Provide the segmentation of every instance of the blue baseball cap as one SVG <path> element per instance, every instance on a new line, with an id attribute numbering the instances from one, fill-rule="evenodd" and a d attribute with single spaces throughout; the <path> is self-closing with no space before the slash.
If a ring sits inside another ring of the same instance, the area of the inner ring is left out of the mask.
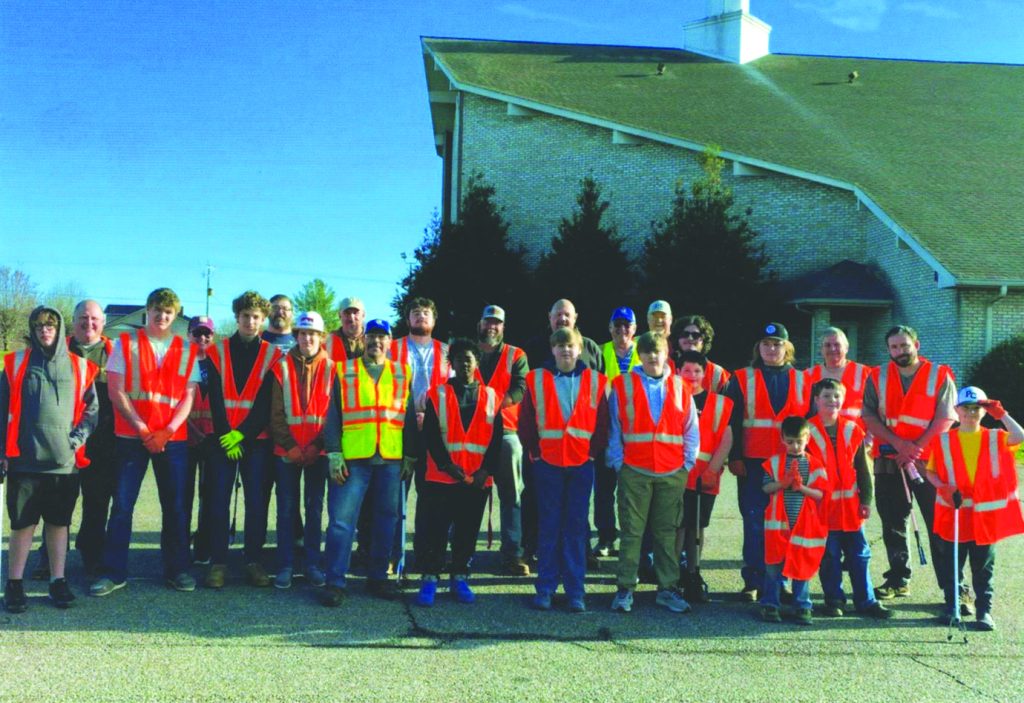
<path id="1" fill-rule="evenodd" d="M 380 319 L 372 319 L 365 324 L 364 334 L 367 335 L 373 334 L 391 336 L 391 330 L 390 325 L 386 320 Z"/>
<path id="2" fill-rule="evenodd" d="M 615 321 L 620 319 L 625 320 L 632 324 L 636 324 L 636 317 L 634 312 L 631 308 L 623 306 L 615 309 L 612 314 L 610 320 L 610 324 L 614 324 Z"/>

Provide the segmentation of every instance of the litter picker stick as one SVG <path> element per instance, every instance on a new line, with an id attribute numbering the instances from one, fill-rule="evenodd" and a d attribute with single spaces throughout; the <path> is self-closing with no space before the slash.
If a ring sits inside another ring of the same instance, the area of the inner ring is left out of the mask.
<path id="1" fill-rule="evenodd" d="M 236 526 L 239 488 L 241 487 L 240 468 L 240 462 L 235 462 L 235 467 L 236 471 L 233 489 L 234 493 L 232 517 L 229 532 L 229 546 L 234 544 L 236 533 Z"/>
<path id="2" fill-rule="evenodd" d="M 687 559 L 698 569 L 700 568 L 700 560 L 703 543 L 703 530 L 701 516 L 701 497 L 703 485 L 702 476 L 697 476 L 695 487 L 696 495 L 696 519 L 694 524 L 696 529 L 695 548 L 693 555 L 687 555 Z"/>
<path id="3" fill-rule="evenodd" d="M 4 494 L 6 474 L 6 460 L 0 460 L 0 575 L 2 575 L 3 549 L 2 550 L 3 528 L 5 503 L 4 502 Z"/>
<path id="4" fill-rule="evenodd" d="M 905 491 L 906 498 L 910 506 L 910 515 L 916 544 L 920 562 L 921 565 L 927 565 L 927 559 L 921 543 L 920 532 L 917 519 L 914 510 L 914 503 L 913 498 L 906 476 L 906 472 L 901 465 L 899 469 Z"/>
<path id="5" fill-rule="evenodd" d="M 950 615 L 949 626 L 947 632 L 947 641 L 952 641 L 955 628 L 959 629 L 963 638 L 963 644 L 967 643 L 966 631 L 960 613 L 959 555 L 959 520 L 960 508 L 958 500 L 954 500 L 954 526 L 952 565 L 953 609 Z"/>
<path id="6" fill-rule="evenodd" d="M 405 562 L 407 531 L 407 484 L 404 479 L 400 479 L 400 497 L 401 503 L 400 508 L 401 512 L 400 533 L 400 543 L 398 559 L 395 571 L 399 579 L 403 578 L 405 574 Z"/>

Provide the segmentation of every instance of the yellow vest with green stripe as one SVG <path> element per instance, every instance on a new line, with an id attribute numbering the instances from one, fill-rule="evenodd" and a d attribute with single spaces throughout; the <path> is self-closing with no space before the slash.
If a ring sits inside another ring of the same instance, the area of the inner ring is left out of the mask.
<path id="1" fill-rule="evenodd" d="M 602 350 L 604 361 L 605 374 L 609 382 L 621 374 L 618 357 L 615 350 L 614 341 L 610 341 L 602 345 Z M 631 349 L 629 365 L 627 372 L 632 370 L 635 366 L 641 365 L 638 355 L 635 342 Z"/>
<path id="2" fill-rule="evenodd" d="M 360 358 L 337 363 L 337 375 L 339 380 L 342 406 L 342 453 L 347 460 L 368 459 L 379 453 L 385 460 L 400 460 L 403 455 L 402 438 L 409 392 L 410 376 L 409 367 L 385 359 L 379 379 L 375 382 Z"/>

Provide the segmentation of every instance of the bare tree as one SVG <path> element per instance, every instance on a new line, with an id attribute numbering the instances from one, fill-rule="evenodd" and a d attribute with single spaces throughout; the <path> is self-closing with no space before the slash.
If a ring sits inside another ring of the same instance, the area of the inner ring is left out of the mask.
<path id="1" fill-rule="evenodd" d="M 38 297 L 37 288 L 25 272 L 5 266 L 0 268 L 0 348 L 7 350 L 20 348 L 24 336 L 28 333 L 27 322 L 30 311 L 36 304 Z"/>
<path id="2" fill-rule="evenodd" d="M 87 297 L 84 287 L 76 281 L 68 281 L 55 286 L 49 291 L 44 300 L 44 304 L 55 308 L 62 314 L 66 326 L 70 329 L 74 308 L 77 303 Z"/>

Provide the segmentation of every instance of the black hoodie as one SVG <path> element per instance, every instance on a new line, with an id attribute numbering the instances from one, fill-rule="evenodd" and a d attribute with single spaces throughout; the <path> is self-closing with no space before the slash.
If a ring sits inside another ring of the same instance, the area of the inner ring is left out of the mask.
<path id="1" fill-rule="evenodd" d="M 90 385 L 84 392 L 85 410 L 79 422 L 74 424 L 75 384 L 71 358 L 67 346 L 65 325 L 60 311 L 41 305 L 33 310 L 29 319 L 31 354 L 21 388 L 21 412 L 18 442 L 20 456 L 10 460 L 10 471 L 37 473 L 70 474 L 75 470 L 75 450 L 85 442 L 98 420 L 99 406 L 94 387 Z M 46 350 L 38 344 L 33 324 L 43 312 L 51 312 L 59 319 L 55 345 L 52 350 Z M 10 391 L 6 372 L 0 380 L 0 456 L 6 456 L 7 421 Z"/>

